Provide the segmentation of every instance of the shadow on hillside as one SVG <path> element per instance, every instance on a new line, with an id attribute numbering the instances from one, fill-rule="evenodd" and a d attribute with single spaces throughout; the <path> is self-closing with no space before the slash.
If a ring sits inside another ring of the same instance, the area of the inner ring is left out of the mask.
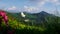
<path id="1" fill-rule="evenodd" d="M 1 27 L 0 30 L 0 34 L 59 34 L 60 32 L 59 33 L 60 29 L 60 24 L 56 24 L 58 23 L 54 24 L 55 23 L 51 24 L 47 25 L 46 30 L 42 31 L 38 29 L 32 28 L 34 29 L 30 29 L 29 27 L 29 29 L 26 27 L 22 29 L 16 29 L 9 26 L 9 27 L 4 26 L 6 27 Z"/>
<path id="2" fill-rule="evenodd" d="M 34 29 L 27 29 L 27 27 L 26 27 L 23 29 L 15 29 L 10 27 L 6 28 L 8 27 L 1 27 L 0 34 L 42 34 L 42 32 L 37 29 L 38 30 Z"/>

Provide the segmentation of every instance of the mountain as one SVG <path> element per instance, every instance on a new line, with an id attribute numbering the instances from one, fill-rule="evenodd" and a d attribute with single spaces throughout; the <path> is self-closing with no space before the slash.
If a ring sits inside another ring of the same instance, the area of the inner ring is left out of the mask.
<path id="1" fill-rule="evenodd" d="M 10 16 L 15 19 L 19 22 L 26 24 L 33 25 L 38 25 L 42 24 L 55 22 L 57 19 L 58 18 L 60 18 L 52 14 L 50 14 L 44 11 L 42 11 L 38 13 L 29 13 L 25 12 L 15 13 L 8 13 L 7 11 L 7 15 Z"/>
<path id="2" fill-rule="evenodd" d="M 46 12 L 45 11 L 39 12 L 39 13 L 27 13 L 27 12 L 20 12 L 20 13 L 9 13 L 9 12 L 6 12 L 8 17 L 8 23 L 9 23 L 9 27 L 8 28 L 6 28 L 6 26 L 5 23 L 3 23 L 4 21 L 2 22 L 2 28 L 0 32 L 2 34 L 4 33 L 4 34 L 7 33 L 7 29 L 8 29 L 8 33 L 14 32 L 15 34 L 55 34 L 56 33 L 56 34 L 59 34 L 60 33 L 59 31 L 60 31 L 60 17 L 56 16 L 52 14 L 50 14 Z M 27 24 L 27 25 L 26 25 Z M 1 32 L 2 32 L 2 33 Z"/>

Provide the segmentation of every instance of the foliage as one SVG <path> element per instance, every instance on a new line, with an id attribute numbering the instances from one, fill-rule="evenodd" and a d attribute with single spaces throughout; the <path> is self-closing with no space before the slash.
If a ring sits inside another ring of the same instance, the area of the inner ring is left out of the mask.
<path id="1" fill-rule="evenodd" d="M 46 15 L 47 13 L 44 12 L 44 14 L 40 13 L 39 14 L 26 14 L 27 15 L 27 18 L 22 18 L 21 15 L 19 16 L 19 14 L 14 14 L 12 15 L 12 14 L 7 14 L 8 15 L 8 19 L 10 20 L 8 22 L 9 23 L 9 27 L 6 27 L 4 22 L 2 23 L 2 27 L 0 27 L 0 34 L 5 34 L 10 32 L 10 33 L 13 33 L 13 34 L 59 34 L 60 32 L 59 31 L 60 31 L 60 17 L 54 16 L 49 14 L 48 15 Z M 29 19 L 30 21 L 27 22 L 24 21 L 24 19 Z M 34 23 L 33 25 L 30 25 L 31 23 Z M 44 15 L 43 17 L 42 15 Z M 33 17 L 35 17 L 34 19 Z M 31 15 L 29 16 L 29 15 Z M 39 15 L 37 16 L 37 15 Z M 42 20 L 40 21 L 40 20 Z M 17 15 L 17 16 L 16 16 Z M 34 16 L 33 15 L 34 15 Z M 40 15 L 40 16 L 39 16 Z M 46 16 L 45 15 L 46 15 Z M 16 16 L 16 17 L 15 16 Z M 31 16 L 31 17 L 30 17 Z M 35 16 L 36 16 L 36 17 Z M 36 24 L 35 23 L 36 23 Z M 38 24 L 37 24 L 38 23 Z"/>

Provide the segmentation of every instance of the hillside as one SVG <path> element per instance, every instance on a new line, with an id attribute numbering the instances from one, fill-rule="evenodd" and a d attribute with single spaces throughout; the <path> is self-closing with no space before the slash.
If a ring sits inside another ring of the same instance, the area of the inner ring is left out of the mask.
<path id="1" fill-rule="evenodd" d="M 51 14 L 47 13 L 43 11 L 44 12 L 36 13 L 32 13 L 34 14 L 23 12 L 25 16 L 26 17 L 22 17 L 21 14 L 22 13 L 10 13 L 6 12 L 9 20 L 8 23 L 9 23 L 9 27 L 7 28 L 3 22 L 2 26 L 2 30 L 1 28 L 0 33 L 2 34 L 3 31 L 3 33 L 7 33 L 11 32 L 9 33 L 20 34 L 59 34 L 60 32 L 59 33 L 60 29 L 60 17 L 55 16 Z M 25 21 L 23 20 L 28 19 Z"/>
<path id="2" fill-rule="evenodd" d="M 50 23 L 55 22 L 55 20 L 60 20 L 60 18 L 52 14 L 50 14 L 46 12 L 43 11 L 39 13 L 31 13 L 33 14 L 24 12 L 23 11 L 24 15 L 26 16 L 24 17 L 23 18 L 21 14 L 23 12 L 21 12 L 19 13 L 8 13 L 8 17 L 9 15 L 15 19 L 19 22 L 23 22 L 23 24 L 26 23 L 24 24 L 30 25 L 34 25 L 39 26 L 41 24 L 47 23 L 52 22 Z M 56 22 L 57 22 L 58 21 L 56 21 Z"/>

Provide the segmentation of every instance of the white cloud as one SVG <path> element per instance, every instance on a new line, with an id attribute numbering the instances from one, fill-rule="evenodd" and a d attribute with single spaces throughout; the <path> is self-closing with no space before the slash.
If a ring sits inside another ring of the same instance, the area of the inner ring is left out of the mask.
<path id="1" fill-rule="evenodd" d="M 30 6 L 24 6 L 24 11 L 26 11 L 30 12 L 39 10 L 39 8 Z"/>
<path id="2" fill-rule="evenodd" d="M 18 9 L 14 6 L 11 7 L 6 9 L 9 10 L 14 10 Z"/>
<path id="3" fill-rule="evenodd" d="M 40 7 L 43 6 L 47 3 L 51 3 L 56 5 L 60 5 L 60 1 L 58 0 L 33 0 L 35 1 L 30 1 L 38 4 L 36 5 Z"/>
<path id="4" fill-rule="evenodd" d="M 40 0 L 36 3 L 38 4 L 37 7 L 41 7 L 38 9 L 43 10 L 47 11 L 45 12 L 54 13 L 53 9 L 54 10 L 56 9 L 47 8 L 49 9 L 44 8 L 46 9 L 40 9 L 45 7 L 43 6 L 47 3 L 52 3 L 52 6 L 56 7 L 54 6 L 58 7 L 59 4 L 60 6 L 60 1 L 58 0 Z M 51 11 L 52 12 L 50 12 L 50 11 Z"/>
<path id="5" fill-rule="evenodd" d="M 39 1 L 38 6 L 42 6 L 46 3 L 43 1 L 41 2 L 40 3 Z"/>
<path id="6" fill-rule="evenodd" d="M 20 9 L 15 6 L 12 6 L 12 7 L 7 8 L 7 10 L 18 10 L 20 13 L 21 11 L 26 11 L 26 12 L 37 12 L 38 11 L 39 12 L 41 10 L 49 11 L 50 10 L 50 8 L 47 9 L 45 8 L 45 9 L 41 9 L 41 8 L 44 8 L 44 5 L 46 6 L 45 4 L 47 3 L 52 3 L 53 5 L 60 5 L 60 3 L 59 0 L 33 0 L 33 1 L 31 0 L 32 2 L 30 2 L 32 5 L 36 5 L 36 6 L 31 6 L 31 5 L 25 6 L 23 8 Z M 32 2 L 34 2 L 33 4 Z M 30 4 L 28 3 L 28 4 Z M 36 3 L 36 4 L 35 4 Z M 53 9 L 52 10 L 53 10 Z"/>
<path id="7" fill-rule="evenodd" d="M 4 10 L 8 10 L 6 11 L 17 13 L 22 11 L 21 8 L 19 8 L 15 6 L 11 6 L 11 7 L 4 8 Z"/>
<path id="8" fill-rule="evenodd" d="M 60 4 L 59 0 L 49 0 L 49 2 L 55 4 L 56 5 L 60 5 Z"/>
<path id="9" fill-rule="evenodd" d="M 58 2 L 58 0 L 51 0 L 51 2 Z"/>

